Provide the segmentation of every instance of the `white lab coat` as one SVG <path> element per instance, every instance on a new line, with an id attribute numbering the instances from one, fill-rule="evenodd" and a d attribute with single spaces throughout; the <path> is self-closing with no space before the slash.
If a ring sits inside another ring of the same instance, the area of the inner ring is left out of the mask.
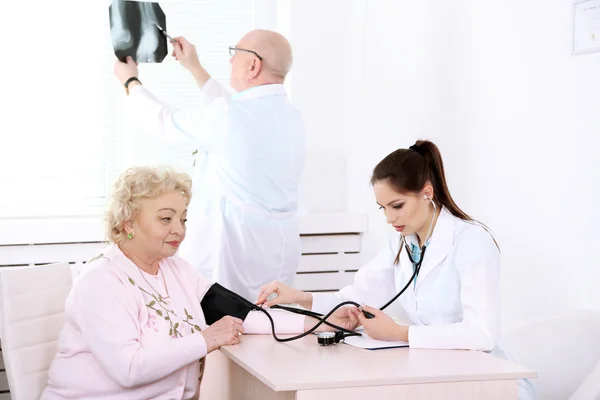
<path id="1" fill-rule="evenodd" d="M 598 361 L 592 369 L 592 370 L 589 374 L 578 387 L 573 394 L 569 398 L 569 400 L 600 400 L 600 359 Z"/>
<path id="2" fill-rule="evenodd" d="M 480 225 L 463 221 L 442 208 L 423 261 L 416 284 L 412 284 L 398 299 L 409 320 L 409 346 L 415 348 L 438 349 L 462 349 L 488 351 L 497 356 L 514 361 L 505 345 L 499 339 L 500 300 L 499 283 L 500 255 L 491 235 Z M 325 314 L 341 301 L 349 300 L 379 308 L 385 304 L 406 285 L 413 273 L 413 267 L 404 248 L 401 253 L 399 265 L 393 265 L 400 246 L 400 237 L 396 236 L 373 260 L 362 267 L 357 273 L 353 284 L 334 294 L 313 293 L 313 310 Z M 519 400 L 537 399 L 535 389 L 530 381 L 519 381 Z M 407 242 L 418 244 L 414 236 L 406 237 Z"/>
<path id="3" fill-rule="evenodd" d="M 187 237 L 182 244 L 178 255 L 190 262 L 200 273 L 252 301 L 256 300 L 260 286 L 274 280 L 292 283 L 301 254 L 297 212 L 298 187 L 305 160 L 305 141 L 302 118 L 299 113 L 288 101 L 283 85 L 264 85 L 231 95 L 215 80 L 210 79 L 200 91 L 202 106 L 185 109 L 177 109 L 163 104 L 142 86 L 133 87 L 128 98 L 130 115 L 137 123 L 150 130 L 159 127 L 160 133 L 167 139 L 185 136 L 196 141 L 199 149 L 195 162 L 193 177 L 193 194 L 188 213 Z"/>

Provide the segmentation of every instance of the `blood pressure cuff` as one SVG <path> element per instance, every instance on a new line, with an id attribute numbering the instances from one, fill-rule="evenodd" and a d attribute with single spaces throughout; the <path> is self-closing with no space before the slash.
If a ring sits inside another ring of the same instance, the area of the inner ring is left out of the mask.
<path id="1" fill-rule="evenodd" d="M 250 311 L 257 309 L 257 306 L 246 299 L 215 282 L 208 290 L 201 301 L 201 305 L 207 325 L 211 325 L 225 316 L 232 316 L 244 320 Z"/>

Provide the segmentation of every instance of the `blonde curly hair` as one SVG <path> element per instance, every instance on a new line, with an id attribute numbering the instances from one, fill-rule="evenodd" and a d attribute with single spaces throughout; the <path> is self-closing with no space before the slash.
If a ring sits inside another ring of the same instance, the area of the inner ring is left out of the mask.
<path id="1" fill-rule="evenodd" d="M 179 173 L 168 167 L 134 167 L 125 171 L 114 184 L 112 197 L 105 216 L 107 233 L 107 239 L 113 243 L 118 243 L 126 238 L 124 227 L 125 222 L 134 220 L 138 215 L 140 208 L 140 200 L 155 198 L 172 191 L 181 191 L 188 204 L 191 198 L 191 190 L 192 182 L 190 176 L 184 173 Z"/>

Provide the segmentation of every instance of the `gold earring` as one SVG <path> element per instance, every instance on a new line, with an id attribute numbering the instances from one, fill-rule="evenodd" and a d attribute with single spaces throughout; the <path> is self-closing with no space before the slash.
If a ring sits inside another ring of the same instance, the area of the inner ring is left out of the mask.
<path id="1" fill-rule="evenodd" d="M 131 240 L 131 238 L 132 240 L 134 236 L 133 232 L 130 232 L 127 236 L 127 238 Z"/>

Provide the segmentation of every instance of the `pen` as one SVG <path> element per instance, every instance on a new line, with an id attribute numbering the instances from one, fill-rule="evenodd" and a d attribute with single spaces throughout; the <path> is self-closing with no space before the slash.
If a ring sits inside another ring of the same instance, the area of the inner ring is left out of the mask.
<path id="1" fill-rule="evenodd" d="M 160 25 L 156 24 L 156 26 L 163 35 L 165 35 L 166 39 L 167 37 L 171 43 L 174 43 L 175 41 L 171 36 L 166 33 L 166 32 Z"/>

